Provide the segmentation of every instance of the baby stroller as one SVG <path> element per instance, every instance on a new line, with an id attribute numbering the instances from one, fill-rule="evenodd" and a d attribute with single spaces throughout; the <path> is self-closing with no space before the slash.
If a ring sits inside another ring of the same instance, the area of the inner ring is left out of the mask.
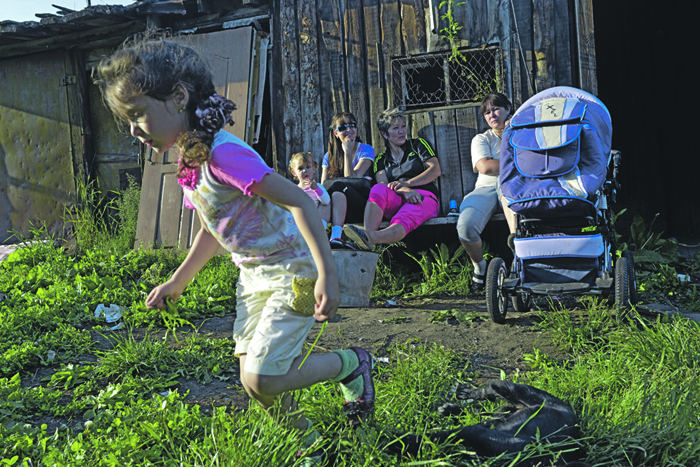
<path id="1" fill-rule="evenodd" d="M 636 287 L 632 253 L 626 250 L 617 258 L 617 249 L 608 203 L 614 203 L 617 187 L 616 177 L 620 159 L 619 151 L 611 151 L 612 125 L 610 115 L 604 104 L 591 94 L 571 87 L 554 87 L 539 93 L 524 103 L 513 117 L 502 138 L 500 172 L 501 188 L 510 208 L 516 213 L 517 228 L 514 240 L 514 258 L 510 272 L 501 258 L 494 258 L 489 265 L 486 277 L 487 311 L 494 322 L 504 324 L 510 300 L 516 311 L 527 311 L 531 296 L 596 295 L 614 299 L 619 320 L 631 303 L 636 302 Z"/>

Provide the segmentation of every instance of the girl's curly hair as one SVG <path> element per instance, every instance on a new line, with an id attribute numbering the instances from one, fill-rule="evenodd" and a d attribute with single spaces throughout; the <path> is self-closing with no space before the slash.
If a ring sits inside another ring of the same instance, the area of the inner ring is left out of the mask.
<path id="1" fill-rule="evenodd" d="M 193 48 L 161 38 L 154 38 L 145 36 L 128 40 L 112 56 L 102 58 L 93 72 L 93 80 L 100 90 L 106 105 L 114 114 L 118 121 L 128 122 L 127 104 L 139 96 L 146 96 L 162 101 L 169 99 L 179 86 L 183 86 L 190 95 L 185 110 L 189 126 L 195 130 L 183 134 L 176 143 L 181 150 L 183 167 L 193 168 L 199 166 L 210 158 L 214 136 L 226 123 L 233 124 L 230 114 L 235 110 L 235 104 L 229 100 L 217 95 L 212 76 L 205 62 Z M 179 177 L 182 166 L 178 172 Z"/>

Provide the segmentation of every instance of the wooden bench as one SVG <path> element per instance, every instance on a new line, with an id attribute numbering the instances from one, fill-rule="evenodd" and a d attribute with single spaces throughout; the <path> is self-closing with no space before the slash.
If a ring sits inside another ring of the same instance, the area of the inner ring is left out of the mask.
<path id="1" fill-rule="evenodd" d="M 439 225 L 456 224 L 459 216 L 443 216 L 430 219 L 420 226 L 432 226 Z M 506 221 L 504 214 L 498 213 L 492 216 L 489 222 L 500 221 Z M 383 220 L 380 226 L 381 229 L 385 228 L 389 226 L 389 221 Z"/>

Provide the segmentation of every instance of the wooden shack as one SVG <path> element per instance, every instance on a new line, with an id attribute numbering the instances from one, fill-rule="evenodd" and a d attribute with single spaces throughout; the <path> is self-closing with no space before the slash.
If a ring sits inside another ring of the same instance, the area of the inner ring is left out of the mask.
<path id="1" fill-rule="evenodd" d="M 269 6 L 246 0 L 142 0 L 128 6 L 93 6 L 77 11 L 59 7 L 57 13 L 38 13 L 40 21 L 20 23 L 0 21 L 0 181 L 0 243 L 14 241 L 12 231 L 28 233 L 43 220 L 52 233 L 64 234 L 64 209 L 81 201 L 76 191 L 87 184 L 106 195 L 125 187 L 128 174 L 142 182 L 145 195 L 158 194 L 149 219 L 174 216 L 179 225 L 181 200 L 173 200 L 165 188 L 172 187 L 172 157 L 151 154 L 117 124 L 102 102 L 100 94 L 90 77 L 92 68 L 102 56 L 109 54 L 129 36 L 151 30 L 171 32 L 178 40 L 192 45 L 207 57 L 214 72 L 217 91 L 237 102 L 235 134 L 257 146 L 264 155 L 267 151 L 267 132 L 261 134 L 266 77 L 265 64 L 268 54 Z M 178 242 L 177 232 L 171 244 L 169 226 L 154 224 L 153 241 L 174 247 Z"/>
<path id="2" fill-rule="evenodd" d="M 277 171 L 284 172 L 289 155 L 299 151 L 310 151 L 320 159 L 325 152 L 331 118 L 336 112 L 350 110 L 358 119 L 360 137 L 380 151 L 384 145 L 374 123 L 380 111 L 397 106 L 409 114 L 410 135 L 428 140 L 437 152 L 444 173 L 438 180 L 443 213 L 450 200 L 459 200 L 473 189 L 476 178 L 471 165 L 470 142 L 474 136 L 488 128 L 478 111 L 481 98 L 490 90 L 500 90 L 517 104 L 548 87 L 562 85 L 578 87 L 596 94 L 595 54 L 591 0 L 470 0 L 465 2 L 430 0 L 271 0 L 273 43 L 271 64 L 273 109 L 285 109 L 273 119 Z"/>
<path id="3" fill-rule="evenodd" d="M 244 0 L 144 0 L 127 7 L 95 6 L 79 11 L 62 9 L 56 14 L 43 14 L 40 23 L 0 23 L 0 78 L 5 90 L 0 101 L 0 149 L 3 153 L 0 240 L 7 241 L 10 230 L 28 231 L 37 218 L 46 221 L 52 231 L 61 230 L 64 206 L 76 202 L 76 184 L 97 180 L 104 193 L 124 186 L 127 173 L 143 179 L 143 218 L 139 222 L 139 238 L 146 244 L 187 247 L 198 224 L 181 205 L 181 194 L 174 178 L 175 156 L 150 154 L 117 128 L 89 77 L 92 66 L 128 36 L 149 29 L 168 29 L 183 41 L 197 46 L 210 60 L 220 93 L 233 97 L 239 107 L 233 132 L 253 143 L 276 170 L 286 175 L 288 157 L 296 151 L 311 151 L 319 161 L 325 152 L 329 121 L 336 112 L 349 109 L 359 118 L 361 139 L 381 149 L 382 141 L 373 122 L 383 109 L 399 106 L 409 114 L 411 134 L 428 140 L 437 151 L 444 172 L 439 181 L 442 207 L 472 191 L 476 176 L 471 169 L 470 140 L 487 127 L 478 112 L 478 102 L 484 93 L 497 88 L 519 103 L 540 90 L 556 85 L 573 85 L 595 93 L 596 82 L 592 24 L 591 0 L 471 0 L 465 3 L 430 0 L 273 0 L 269 2 Z M 271 132 L 262 123 L 267 117 Z"/>

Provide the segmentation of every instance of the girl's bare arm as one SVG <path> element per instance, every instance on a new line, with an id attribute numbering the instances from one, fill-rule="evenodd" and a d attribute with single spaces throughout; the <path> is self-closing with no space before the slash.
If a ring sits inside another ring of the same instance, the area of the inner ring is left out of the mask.
<path id="1" fill-rule="evenodd" d="M 316 311 L 315 318 L 319 321 L 324 321 L 331 318 L 336 312 L 340 299 L 336 267 L 325 232 L 317 209 L 310 197 L 290 181 L 276 173 L 269 173 L 259 182 L 251 186 L 251 191 L 264 198 L 291 212 L 298 227 L 308 246 L 317 268 L 319 276 L 315 287 L 316 305 Z"/>
<path id="2" fill-rule="evenodd" d="M 174 301 L 180 296 L 187 285 L 216 252 L 219 246 L 219 242 L 206 228 L 200 217 L 202 227 L 196 236 L 186 258 L 170 279 L 152 290 L 145 301 L 148 308 L 163 308 L 165 305 L 164 298 L 168 297 L 170 301 Z"/>

